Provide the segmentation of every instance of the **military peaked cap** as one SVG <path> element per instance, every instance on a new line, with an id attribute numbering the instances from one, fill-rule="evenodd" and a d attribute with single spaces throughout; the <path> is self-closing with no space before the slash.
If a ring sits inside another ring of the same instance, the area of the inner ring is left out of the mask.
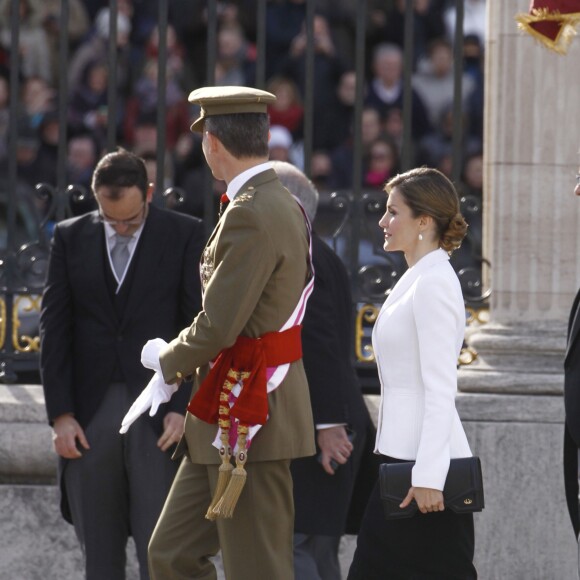
<path id="1" fill-rule="evenodd" d="M 216 87 L 204 87 L 192 91 L 189 96 L 189 102 L 197 104 L 201 107 L 200 115 L 191 126 L 191 130 L 195 132 L 202 132 L 205 118 L 211 116 L 241 113 L 266 113 L 268 105 L 276 101 L 276 96 L 268 92 L 250 87 L 236 86 L 220 86 Z"/>

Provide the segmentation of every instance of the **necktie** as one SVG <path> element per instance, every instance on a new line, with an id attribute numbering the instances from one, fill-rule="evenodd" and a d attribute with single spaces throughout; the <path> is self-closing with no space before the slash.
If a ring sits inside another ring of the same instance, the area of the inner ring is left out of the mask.
<path id="1" fill-rule="evenodd" d="M 119 234 L 115 234 L 115 244 L 111 252 L 112 264 L 118 279 L 120 280 L 124 272 L 130 256 L 128 246 L 132 236 L 124 236 Z"/>

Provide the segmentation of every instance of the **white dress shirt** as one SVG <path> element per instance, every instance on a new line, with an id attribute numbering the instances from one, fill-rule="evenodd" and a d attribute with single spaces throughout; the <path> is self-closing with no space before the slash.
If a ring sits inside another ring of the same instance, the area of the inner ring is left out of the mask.
<path id="1" fill-rule="evenodd" d="M 119 279 L 113 265 L 111 253 L 115 245 L 115 236 L 117 233 L 111 225 L 105 222 L 103 223 L 105 230 L 105 235 L 107 247 L 107 252 L 111 269 L 117 281 L 118 285 L 115 293 L 118 293 L 124 280 L 132 260 L 136 247 L 144 226 L 145 222 L 144 220 L 143 222 L 135 232 L 130 236 L 131 240 L 127 243 L 127 248 L 129 252 L 129 258 L 122 276 Z"/>
<path id="2" fill-rule="evenodd" d="M 237 175 L 228 185 L 226 193 L 230 201 L 233 201 L 235 197 L 243 186 L 246 183 L 254 176 L 267 170 L 272 168 L 272 163 L 268 161 L 257 165 L 250 168 Z"/>

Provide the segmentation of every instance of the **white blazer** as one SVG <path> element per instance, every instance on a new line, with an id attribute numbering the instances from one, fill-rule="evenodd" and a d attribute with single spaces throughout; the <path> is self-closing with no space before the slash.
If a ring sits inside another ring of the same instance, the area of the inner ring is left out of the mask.
<path id="1" fill-rule="evenodd" d="M 380 311 L 372 333 L 372 342 L 378 368 L 381 387 L 381 396 L 375 452 L 405 460 L 417 460 L 412 475 L 412 486 L 443 490 L 451 458 L 472 456 L 467 439 L 455 407 L 455 398 L 457 390 L 457 363 L 463 340 L 466 321 L 464 303 L 459 282 L 445 251 L 438 249 L 421 258 L 414 266 L 408 269 L 395 286 Z"/>

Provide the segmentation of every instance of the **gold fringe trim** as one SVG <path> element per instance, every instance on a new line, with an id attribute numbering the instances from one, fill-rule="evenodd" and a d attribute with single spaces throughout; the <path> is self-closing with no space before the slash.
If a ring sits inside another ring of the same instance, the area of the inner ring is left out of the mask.
<path id="1" fill-rule="evenodd" d="M 236 455 L 236 467 L 233 471 L 227 487 L 218 503 L 212 510 L 216 518 L 232 518 L 236 505 L 245 485 L 247 476 L 244 466 L 247 459 L 246 444 L 246 440 L 248 432 L 248 427 L 240 425 L 238 428 L 238 437 L 237 441 L 238 451 Z"/>
<path id="2" fill-rule="evenodd" d="M 566 54 L 572 40 L 577 33 L 575 29 L 580 23 L 580 12 L 566 14 L 562 14 L 558 11 L 550 12 L 548 8 L 541 8 L 532 10 L 531 14 L 519 13 L 515 18 L 518 23 L 518 28 L 523 31 L 528 33 L 542 44 L 557 53 L 562 55 Z M 557 37 L 553 40 L 540 33 L 531 26 L 531 24 L 543 21 L 549 21 L 558 22 L 561 26 Z"/>

